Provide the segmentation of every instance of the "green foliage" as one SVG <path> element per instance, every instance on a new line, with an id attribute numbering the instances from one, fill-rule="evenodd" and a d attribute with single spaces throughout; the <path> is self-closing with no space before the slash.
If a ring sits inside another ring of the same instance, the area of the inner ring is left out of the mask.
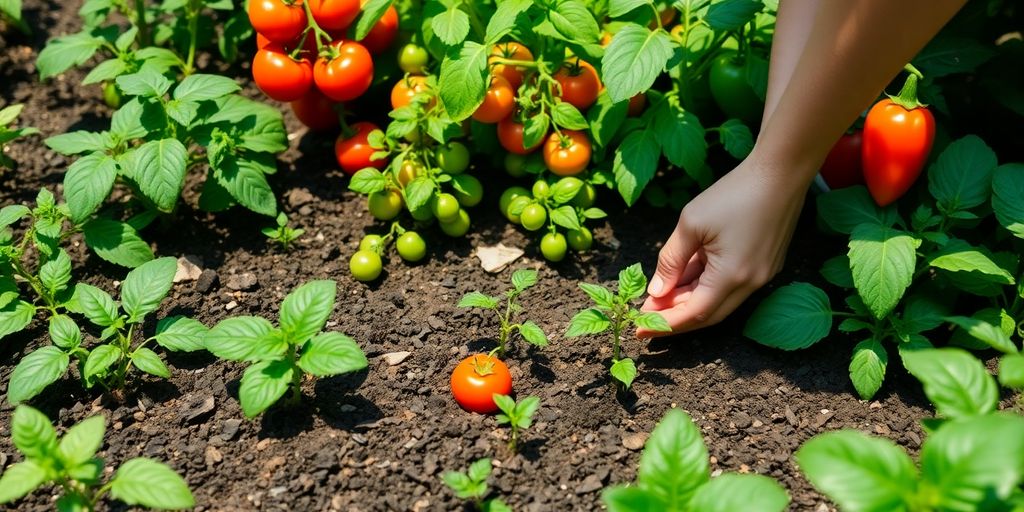
<path id="1" fill-rule="evenodd" d="M 780 512 L 786 508 L 790 499 L 784 489 L 772 479 L 759 475 L 727 473 L 711 478 L 707 450 L 699 430 L 688 414 L 678 409 L 671 409 L 654 429 L 644 448 L 636 481 L 634 485 L 609 487 L 602 495 L 602 501 L 610 512 L 639 512 L 655 510 L 665 512 Z"/>
<path id="2" fill-rule="evenodd" d="M 305 233 L 305 229 L 295 229 L 289 226 L 288 218 L 285 213 L 281 212 L 276 218 L 276 226 L 263 228 L 262 232 L 268 239 L 268 241 L 275 243 L 282 251 L 287 252 L 291 249 L 294 242 Z"/>
<path id="3" fill-rule="evenodd" d="M 194 499 L 186 482 L 168 466 L 147 458 L 136 458 L 127 461 L 118 468 L 111 479 L 103 485 L 105 461 L 96 455 L 102 446 L 105 429 L 105 419 L 101 416 L 93 416 L 73 426 L 60 438 L 46 416 L 31 407 L 17 406 L 13 416 L 11 428 L 13 444 L 24 457 L 23 461 L 10 465 L 0 477 L 0 504 L 14 502 L 41 487 L 53 484 L 61 490 L 57 505 L 58 510 L 93 510 L 109 491 L 111 498 L 128 504 L 147 508 L 169 510 L 195 507 Z"/>
<path id="4" fill-rule="evenodd" d="M 0 20 L 8 22 L 14 27 L 26 35 L 31 35 L 31 30 L 22 17 L 22 0 L 0 0 Z"/>
<path id="5" fill-rule="evenodd" d="M 485 499 L 490 492 L 487 481 L 492 471 L 492 463 L 490 458 L 484 458 L 473 462 L 466 473 L 451 471 L 446 472 L 441 476 L 442 480 L 455 494 L 459 499 L 470 500 L 479 512 L 511 512 L 510 508 L 499 498 Z"/>
<path id="6" fill-rule="evenodd" d="M 317 377 L 325 377 L 358 371 L 368 367 L 367 359 L 355 341 L 342 333 L 322 331 L 334 309 L 337 285 L 334 281 L 322 280 L 309 282 L 292 291 L 281 304 L 278 328 L 263 318 L 247 316 L 230 318 L 220 322 L 205 334 L 206 349 L 222 359 L 252 363 L 245 371 L 241 380 L 239 396 L 243 412 L 248 419 L 257 416 L 275 403 L 291 388 L 293 401 L 301 400 L 301 385 L 305 373 Z"/>
<path id="7" fill-rule="evenodd" d="M 504 355 L 513 336 L 517 333 L 527 342 L 538 347 L 546 347 L 548 343 L 547 336 L 537 324 L 528 320 L 521 323 L 513 323 L 513 318 L 523 310 L 518 301 L 520 295 L 538 282 L 538 273 L 534 270 L 521 269 L 514 272 L 511 279 L 512 287 L 504 292 L 503 296 L 489 296 L 477 291 L 466 294 L 458 303 L 459 308 L 479 308 L 492 311 L 497 317 L 500 323 L 498 346 L 495 350 L 498 355 Z M 502 302 L 504 302 L 504 310 L 502 311 Z"/>
<path id="8" fill-rule="evenodd" d="M 496 415 L 496 419 L 499 425 L 509 425 L 511 429 L 510 446 L 513 451 L 517 450 L 520 431 L 530 428 L 533 422 L 533 417 L 540 406 L 540 398 L 535 396 L 529 396 L 518 402 L 508 396 L 495 393 L 493 397 L 495 403 L 502 412 Z"/>
<path id="9" fill-rule="evenodd" d="M 624 332 L 630 325 L 654 331 L 669 332 L 671 328 L 660 314 L 640 312 L 631 305 L 646 292 L 647 279 L 643 272 L 641 265 L 637 263 L 626 268 L 619 273 L 618 294 L 595 284 L 580 283 L 579 287 L 589 296 L 596 306 L 579 312 L 572 318 L 565 334 L 569 338 L 587 335 L 593 335 L 611 331 L 613 348 L 612 363 L 609 374 L 627 390 L 631 385 L 637 374 L 635 363 L 629 358 L 620 358 L 620 346 Z"/>
<path id="10" fill-rule="evenodd" d="M 847 311 L 835 311 L 824 291 L 810 284 L 798 283 L 780 288 L 760 304 L 745 326 L 745 335 L 762 344 L 788 350 L 806 348 L 825 338 L 831 330 L 834 316 L 844 317 L 838 331 L 855 334 L 861 339 L 854 349 L 849 370 L 852 383 L 861 397 L 869 400 L 882 387 L 888 364 L 887 344 L 895 343 L 905 366 L 928 386 L 940 374 L 963 385 L 980 386 L 993 395 L 997 389 L 976 365 L 944 365 L 916 355 L 916 350 L 933 346 L 929 333 L 947 322 L 956 327 L 949 342 L 971 349 L 994 348 L 1006 353 L 1007 382 L 1019 387 L 1016 377 L 1017 346 L 1012 337 L 1021 337 L 1019 326 L 1024 319 L 1024 293 L 1019 240 L 1019 198 L 1008 200 L 1007 192 L 1024 189 L 1024 168 L 1016 164 L 998 165 L 994 152 L 978 137 L 970 135 L 950 143 L 927 170 L 929 198 L 913 210 L 908 220 L 893 207 L 878 208 L 864 187 L 851 187 L 818 196 L 818 210 L 822 225 L 834 232 L 849 235 L 848 254 L 827 260 L 820 272 L 824 278 L 838 287 L 848 290 Z M 970 302 L 988 304 L 983 309 L 957 313 L 950 309 L 959 296 L 976 296 Z M 965 409 L 942 404 L 940 411 L 944 416 L 969 411 L 985 413 L 978 405 L 961 404 Z M 970 361 L 969 354 L 954 356 Z M 970 369 L 973 381 L 965 380 Z"/>
<path id="11" fill-rule="evenodd" d="M 15 162 L 8 156 L 4 153 L 4 145 L 19 138 L 39 133 L 38 129 L 30 127 L 13 128 L 14 123 L 25 105 L 19 104 L 14 104 L 6 107 L 0 110 L 0 172 L 15 166 Z M 0 0 L 0 13 L 6 13 L 5 9 L 5 2 L 9 2 L 12 0 Z M 18 10 L 20 16 L 20 0 L 16 0 L 18 4 Z"/>

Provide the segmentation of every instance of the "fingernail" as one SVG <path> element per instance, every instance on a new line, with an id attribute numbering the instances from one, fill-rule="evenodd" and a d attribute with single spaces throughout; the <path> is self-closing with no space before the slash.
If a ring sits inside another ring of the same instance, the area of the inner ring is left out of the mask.
<path id="1" fill-rule="evenodd" d="M 648 288 L 648 293 L 653 296 L 659 296 L 662 291 L 664 287 L 664 282 L 660 276 L 656 275 L 652 278 Z"/>

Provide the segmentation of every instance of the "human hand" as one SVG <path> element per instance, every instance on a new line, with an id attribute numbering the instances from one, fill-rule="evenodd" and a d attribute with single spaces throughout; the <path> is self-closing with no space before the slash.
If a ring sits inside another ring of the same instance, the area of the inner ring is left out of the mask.
<path id="1" fill-rule="evenodd" d="M 643 311 L 660 313 L 672 328 L 671 333 L 638 329 L 637 337 L 663 336 L 714 325 L 731 313 L 750 295 L 777 274 L 781 268 L 806 195 L 807 184 L 796 169 L 775 169 L 761 163 L 753 155 L 683 207 L 677 226 L 660 252 L 657 270 L 648 288 L 649 297 L 642 306 Z"/>

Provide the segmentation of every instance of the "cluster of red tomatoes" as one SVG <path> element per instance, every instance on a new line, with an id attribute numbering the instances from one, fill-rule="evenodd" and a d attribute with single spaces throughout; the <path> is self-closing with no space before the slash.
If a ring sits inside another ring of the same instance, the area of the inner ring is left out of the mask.
<path id="1" fill-rule="evenodd" d="M 390 7 L 364 38 L 358 41 L 346 38 L 346 32 L 361 12 L 360 0 L 251 0 L 248 7 L 249 20 L 257 33 L 258 50 L 252 64 L 252 74 L 257 85 L 269 98 L 290 103 L 299 120 L 316 131 L 337 127 L 339 123 L 334 107 L 337 103 L 355 100 L 364 94 L 372 83 L 374 74 L 373 56 L 390 47 L 398 33 L 398 12 Z"/>

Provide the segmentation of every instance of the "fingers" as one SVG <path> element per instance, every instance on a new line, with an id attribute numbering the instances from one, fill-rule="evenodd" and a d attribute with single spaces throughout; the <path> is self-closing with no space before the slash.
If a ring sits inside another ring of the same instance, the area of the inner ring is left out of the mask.
<path id="1" fill-rule="evenodd" d="M 649 295 L 658 298 L 664 297 L 670 293 L 681 283 L 685 283 L 684 277 L 691 261 L 695 257 L 699 247 L 694 235 L 687 230 L 681 218 L 676 228 L 659 253 L 657 268 L 655 274 L 652 278 L 648 288 Z"/>

